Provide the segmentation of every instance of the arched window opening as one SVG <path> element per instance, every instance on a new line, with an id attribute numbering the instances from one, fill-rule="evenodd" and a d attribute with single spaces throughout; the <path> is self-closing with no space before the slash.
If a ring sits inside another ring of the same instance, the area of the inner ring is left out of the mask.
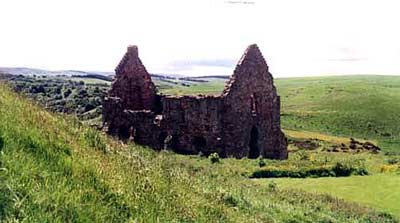
<path id="1" fill-rule="evenodd" d="M 253 94 L 251 94 L 250 99 L 251 112 L 254 113 L 258 112 L 257 111 L 257 103 L 256 96 L 253 92 Z"/>

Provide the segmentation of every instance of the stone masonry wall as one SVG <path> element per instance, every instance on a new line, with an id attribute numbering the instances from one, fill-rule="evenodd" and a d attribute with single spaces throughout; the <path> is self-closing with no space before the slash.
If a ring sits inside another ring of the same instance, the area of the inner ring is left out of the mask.
<path id="1" fill-rule="evenodd" d="M 221 133 L 222 102 L 219 97 L 207 96 L 202 97 L 190 96 L 185 96 L 181 97 L 166 97 L 162 99 L 163 107 L 163 115 L 164 129 L 176 139 L 172 145 L 172 149 L 182 153 L 191 154 L 196 154 L 200 152 L 206 155 L 215 152 L 223 153 L 222 149 L 223 145 Z"/>
<path id="2" fill-rule="evenodd" d="M 131 46 L 116 69 L 116 78 L 108 95 L 103 102 L 103 121 L 107 131 L 111 134 L 159 149 L 170 149 L 176 152 L 186 154 L 196 154 L 201 153 L 207 155 L 216 151 L 221 157 L 245 157 L 256 158 L 260 156 L 276 159 L 287 159 L 287 141 L 280 127 L 280 99 L 273 84 L 273 80 L 265 60 L 256 45 L 251 45 L 246 50 L 239 62 L 231 78 L 220 96 L 186 96 L 178 97 L 159 95 L 155 93 L 155 86 L 138 56 L 137 47 Z"/>
<path id="3" fill-rule="evenodd" d="M 112 85 L 111 89 L 108 96 L 113 97 L 119 97 L 124 105 L 126 109 L 137 110 L 142 110 L 144 109 L 149 110 L 153 109 L 156 92 L 155 84 L 153 83 L 149 74 L 138 56 L 138 50 L 136 46 L 129 46 L 127 51 L 120 63 L 115 70 L 116 74 L 116 78 Z"/>
<path id="4" fill-rule="evenodd" d="M 227 154 L 239 157 L 247 156 L 253 147 L 255 153 L 270 158 L 284 159 L 287 158 L 287 145 L 286 140 L 280 128 L 280 100 L 274 88 L 272 75 L 268 72 L 268 67 L 261 53 L 256 45 L 252 45 L 247 48 L 245 53 L 240 60 L 229 82 L 223 92 L 224 103 L 225 111 L 223 120 L 224 138 Z"/>

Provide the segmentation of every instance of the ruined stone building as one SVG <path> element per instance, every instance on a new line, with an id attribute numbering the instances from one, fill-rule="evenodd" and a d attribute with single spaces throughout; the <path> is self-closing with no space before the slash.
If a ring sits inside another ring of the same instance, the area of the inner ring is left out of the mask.
<path id="1" fill-rule="evenodd" d="M 287 148 L 287 141 L 280 127 L 280 98 L 277 94 L 272 77 L 268 70 L 268 66 L 257 45 L 250 45 L 242 56 L 224 90 L 219 96 L 171 96 L 158 94 L 150 76 L 138 55 L 138 50 L 136 46 L 130 46 L 116 69 L 116 77 L 108 94 L 103 103 L 103 121 L 107 131 L 111 134 L 126 139 L 130 138 L 137 143 L 149 146 L 157 150 L 166 149 L 185 154 L 208 154 L 216 152 L 223 157 L 243 157 L 256 158 L 260 156 L 276 159 L 286 159 L 288 155 Z"/>

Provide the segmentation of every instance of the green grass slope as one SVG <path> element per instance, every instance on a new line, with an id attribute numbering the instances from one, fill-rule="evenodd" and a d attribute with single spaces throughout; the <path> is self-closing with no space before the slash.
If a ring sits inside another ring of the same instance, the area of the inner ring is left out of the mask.
<path id="1" fill-rule="evenodd" d="M 168 84 L 155 80 L 155 83 L 163 94 L 172 95 L 201 95 L 199 94 L 208 95 L 219 95 L 223 92 L 222 91 L 224 88 L 226 80 L 224 79 L 212 78 L 209 78 L 205 79 L 201 79 L 206 81 L 208 82 L 186 82 L 190 85 L 189 86 L 185 86 L 177 84 L 175 85 Z"/>
<path id="2" fill-rule="evenodd" d="M 276 80 L 278 89 L 282 102 L 282 125 L 284 129 L 307 130 L 342 136 L 354 137 L 370 139 L 376 139 L 381 147 L 390 152 L 400 152 L 400 76 L 384 76 L 360 75 L 358 76 L 316 77 L 308 78 L 296 78 L 280 79 Z"/>
<path id="3" fill-rule="evenodd" d="M 375 207 L 381 210 L 387 210 L 400 217 L 400 191 L 398 188 L 400 184 L 400 174 L 378 174 L 376 175 L 362 177 L 358 176 L 354 176 L 346 178 L 335 178 L 303 179 L 302 180 L 296 179 L 281 179 L 273 180 L 280 186 L 286 188 L 293 188 L 302 189 L 314 193 L 325 193 L 340 197 L 345 199 Z M 271 180 L 266 180 L 267 184 Z"/>
<path id="4" fill-rule="evenodd" d="M 45 111 L 33 103 L 13 93 L 6 87 L 0 84 L 0 222 L 398 222 L 389 215 L 352 203 L 324 195 L 315 195 L 302 192 L 265 186 L 249 180 L 245 172 L 240 169 L 247 165 L 256 168 L 256 161 L 226 159 L 220 164 L 212 164 L 205 158 L 182 156 L 166 152 L 158 153 L 142 147 L 123 144 L 82 125 L 74 119 L 53 114 Z"/>

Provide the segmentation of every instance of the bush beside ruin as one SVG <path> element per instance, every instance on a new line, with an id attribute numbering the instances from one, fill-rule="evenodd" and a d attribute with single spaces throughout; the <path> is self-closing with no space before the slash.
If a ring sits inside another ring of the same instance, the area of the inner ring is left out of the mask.
<path id="1" fill-rule="evenodd" d="M 296 166 L 272 166 L 266 167 L 256 171 L 251 174 L 250 178 L 280 178 L 284 177 L 293 178 L 322 177 L 342 177 L 354 175 L 368 175 L 368 171 L 363 165 L 358 162 L 340 161 L 333 165 L 311 166 L 300 167 Z"/>

